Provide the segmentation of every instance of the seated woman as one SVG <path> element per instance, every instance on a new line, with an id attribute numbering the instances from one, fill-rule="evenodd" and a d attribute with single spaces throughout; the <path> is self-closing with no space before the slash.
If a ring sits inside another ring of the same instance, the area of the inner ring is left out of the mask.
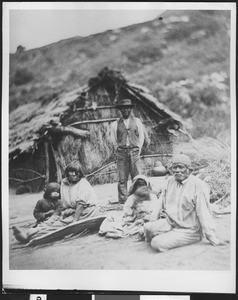
<path id="1" fill-rule="evenodd" d="M 31 239 L 47 234 L 71 223 L 82 219 L 86 219 L 91 217 L 95 217 L 100 214 L 99 208 L 97 206 L 97 198 L 95 192 L 90 184 L 84 177 L 81 165 L 78 161 L 73 161 L 67 166 L 65 171 L 66 177 L 62 180 L 61 185 L 61 200 L 60 204 L 53 215 L 47 220 L 39 224 L 36 228 L 32 228 L 26 231 L 23 230 L 13 225 L 13 233 L 16 239 L 23 243 L 28 243 Z"/>
<path id="2" fill-rule="evenodd" d="M 59 198 L 60 200 L 60 184 L 56 182 L 52 182 L 47 185 L 45 192 L 43 196 L 43 199 L 41 199 L 37 202 L 33 212 L 33 214 L 36 220 L 36 224 L 33 226 L 35 227 L 42 222 L 48 220 L 53 214 L 58 207 L 60 203 Z"/>
<path id="3" fill-rule="evenodd" d="M 93 188 L 89 182 L 84 177 L 81 165 L 78 161 L 74 161 L 66 167 L 65 173 L 66 177 L 61 181 L 61 189 L 62 205 L 61 209 L 64 220 L 68 222 L 77 221 L 80 219 L 84 219 L 89 217 L 93 217 L 99 214 L 99 210 L 97 206 L 97 197 L 95 192 Z"/>
<path id="4" fill-rule="evenodd" d="M 137 175 L 134 179 L 131 187 L 129 191 L 129 195 L 123 207 L 123 216 L 110 216 L 105 219 L 101 225 L 99 232 L 100 235 L 106 235 L 106 237 L 110 237 L 117 238 L 135 234 L 139 232 L 145 222 L 148 222 L 150 219 L 150 215 L 157 203 L 157 199 L 156 195 L 152 192 L 149 181 L 147 177 L 143 175 Z"/>

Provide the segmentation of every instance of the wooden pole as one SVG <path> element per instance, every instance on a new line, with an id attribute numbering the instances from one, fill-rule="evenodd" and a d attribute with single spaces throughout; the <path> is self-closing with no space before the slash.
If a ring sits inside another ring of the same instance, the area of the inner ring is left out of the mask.
<path id="1" fill-rule="evenodd" d="M 79 125 L 83 124 L 98 123 L 108 122 L 112 122 L 118 119 L 116 118 L 109 118 L 107 119 L 92 120 L 88 120 L 76 122 L 73 123 L 68 125 L 69 126 Z"/>
<path id="2" fill-rule="evenodd" d="M 86 177 L 88 177 L 92 176 L 106 168 L 110 166 L 111 165 L 115 164 L 117 162 L 115 161 L 112 162 L 108 164 L 103 166 L 97 170 L 90 174 L 86 175 Z"/>
<path id="3" fill-rule="evenodd" d="M 107 164 L 103 166 L 97 170 L 85 176 L 87 177 L 85 178 L 90 177 L 98 173 L 104 169 L 114 164 L 116 164 L 116 161 L 114 161 L 112 162 Z M 151 154 L 149 155 L 143 155 L 139 157 L 141 158 L 157 157 L 172 157 L 172 154 Z"/>
<path id="4" fill-rule="evenodd" d="M 172 154 L 153 154 L 149 155 L 144 155 L 140 156 L 140 158 L 144 158 L 155 157 L 172 157 Z"/>
<path id="5" fill-rule="evenodd" d="M 45 176 L 38 176 L 40 177 L 31 178 L 33 179 L 22 180 L 17 178 L 9 177 L 9 180 L 12 180 L 23 183 L 23 184 L 34 181 L 35 180 L 41 179 L 45 179 Z"/>
<path id="6" fill-rule="evenodd" d="M 89 131 L 75 128 L 66 126 L 55 126 L 51 128 L 50 131 L 54 133 L 67 134 L 76 136 L 82 138 L 88 138 L 90 136 L 90 132 Z"/>
<path id="7" fill-rule="evenodd" d="M 19 169 L 14 169 L 14 171 L 25 171 L 33 173 L 38 175 L 45 179 L 45 176 L 39 173 L 34 170 L 21 168 L 17 168 Z"/>
<path id="8" fill-rule="evenodd" d="M 49 142 L 47 141 L 45 141 L 44 146 L 45 153 L 46 163 L 46 177 L 45 184 L 48 185 L 49 181 L 49 174 L 50 176 L 49 169 L 50 162 L 49 157 Z"/>
<path id="9" fill-rule="evenodd" d="M 116 106 L 114 105 L 109 105 L 107 106 L 98 106 L 95 108 L 91 107 L 85 108 L 76 108 L 75 111 L 85 111 L 92 110 L 107 109 L 116 108 Z"/>

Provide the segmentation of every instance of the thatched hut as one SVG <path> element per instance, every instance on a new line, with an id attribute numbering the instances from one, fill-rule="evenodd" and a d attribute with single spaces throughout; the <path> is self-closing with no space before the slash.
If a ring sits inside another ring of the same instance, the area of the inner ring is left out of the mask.
<path id="1" fill-rule="evenodd" d="M 149 93 L 146 88 L 129 82 L 118 72 L 104 68 L 96 77 L 89 80 L 87 86 L 65 93 L 42 97 L 29 104 L 24 105 L 15 110 L 10 114 L 9 147 L 10 152 L 9 159 L 10 185 L 22 184 L 27 186 L 33 191 L 41 190 L 47 181 L 61 181 L 65 167 L 72 159 L 77 159 L 81 162 L 88 177 L 93 182 L 107 182 L 116 180 L 115 159 L 110 134 L 110 124 L 119 117 L 119 113 L 115 106 L 116 102 L 123 98 L 130 98 L 136 105 L 133 114 L 141 119 L 145 128 L 146 140 L 142 152 L 142 157 L 144 162 L 144 172 L 148 172 L 147 167 L 154 159 L 160 157 L 164 159 L 172 154 L 172 131 L 181 129 L 183 125 L 181 118 L 170 111 Z"/>

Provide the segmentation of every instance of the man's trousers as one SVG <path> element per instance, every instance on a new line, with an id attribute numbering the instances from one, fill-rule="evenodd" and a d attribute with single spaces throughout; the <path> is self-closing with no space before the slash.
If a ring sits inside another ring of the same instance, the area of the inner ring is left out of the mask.
<path id="1" fill-rule="evenodd" d="M 144 226 L 145 237 L 147 241 L 151 243 L 151 246 L 154 250 L 162 252 L 171 249 L 187 245 L 194 243 L 199 242 L 202 238 L 201 230 L 193 231 L 195 230 L 178 228 L 173 228 L 169 225 L 165 226 L 166 225 L 161 226 L 161 221 L 166 219 L 159 219 L 159 220 L 151 222 L 146 223 Z"/>
<path id="2" fill-rule="evenodd" d="M 136 176 L 140 174 L 141 174 L 141 169 L 140 152 L 139 147 L 127 148 L 120 148 L 118 147 L 116 151 L 117 161 L 118 184 L 118 201 L 122 204 L 126 202 L 128 190 L 127 192 L 127 184 L 130 173 L 132 179 Z"/>

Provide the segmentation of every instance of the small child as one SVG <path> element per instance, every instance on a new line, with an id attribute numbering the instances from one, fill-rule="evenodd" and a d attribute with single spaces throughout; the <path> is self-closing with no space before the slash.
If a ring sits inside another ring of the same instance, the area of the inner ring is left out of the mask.
<path id="1" fill-rule="evenodd" d="M 156 205 L 157 199 L 156 195 L 152 192 L 150 184 L 146 176 L 141 175 L 137 175 L 134 179 L 132 185 L 130 189 L 128 198 L 125 203 L 123 208 L 124 214 L 124 219 L 126 223 L 134 222 L 138 220 L 142 220 L 146 222 L 150 220 L 150 215 L 152 212 L 155 205 Z"/>
<path id="2" fill-rule="evenodd" d="M 143 227 L 144 223 L 150 221 L 150 216 L 153 210 L 157 203 L 157 199 L 156 195 L 152 192 L 149 181 L 147 177 L 143 175 L 137 175 L 133 180 L 132 186 L 129 191 L 129 195 L 123 207 L 123 216 L 108 216 L 103 222 L 100 227 L 99 231 L 99 235 L 104 235 L 108 237 L 116 238 L 125 237 L 129 235 L 133 235 L 139 233 L 140 237 L 143 232 Z"/>
<path id="3" fill-rule="evenodd" d="M 60 184 L 56 182 L 52 182 L 47 185 L 45 192 L 42 199 L 37 202 L 33 212 L 33 214 L 37 221 L 34 227 L 37 227 L 39 223 L 43 222 L 49 219 L 53 214 L 58 207 L 60 203 L 59 204 L 60 194 Z"/>

